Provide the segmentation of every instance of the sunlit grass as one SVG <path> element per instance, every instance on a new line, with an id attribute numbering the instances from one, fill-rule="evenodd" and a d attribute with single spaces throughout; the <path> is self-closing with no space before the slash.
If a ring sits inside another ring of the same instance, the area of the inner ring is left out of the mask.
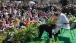
<path id="1" fill-rule="evenodd" d="M 2 43 L 2 41 L 6 38 L 6 34 L 0 34 L 0 43 Z"/>

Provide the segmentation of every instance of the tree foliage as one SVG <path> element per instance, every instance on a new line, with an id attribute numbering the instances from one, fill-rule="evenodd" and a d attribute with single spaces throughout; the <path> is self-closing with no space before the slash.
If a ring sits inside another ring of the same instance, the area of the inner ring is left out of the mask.
<path id="1" fill-rule="evenodd" d="M 4 3 L 7 1 L 5 0 L 0 0 Z"/>
<path id="2" fill-rule="evenodd" d="M 24 2 L 29 2 L 31 0 L 24 0 Z"/>

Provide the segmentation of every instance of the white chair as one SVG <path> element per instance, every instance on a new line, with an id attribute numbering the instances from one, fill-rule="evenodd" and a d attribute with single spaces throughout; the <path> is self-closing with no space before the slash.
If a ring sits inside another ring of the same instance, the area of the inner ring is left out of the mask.
<path id="1" fill-rule="evenodd" d="M 73 35 L 74 34 L 75 37 L 74 30 L 73 31 L 74 28 L 76 24 L 76 22 L 72 22 L 69 29 L 65 28 L 62 28 L 61 31 L 62 35 L 65 31 L 66 30 L 70 30 L 70 34 L 71 34 L 73 40 Z M 64 25 L 69 24 L 71 23 L 64 23 Z M 64 29 L 64 32 L 62 34 L 62 29 Z M 73 32 L 73 33 L 72 35 L 72 30 Z"/>

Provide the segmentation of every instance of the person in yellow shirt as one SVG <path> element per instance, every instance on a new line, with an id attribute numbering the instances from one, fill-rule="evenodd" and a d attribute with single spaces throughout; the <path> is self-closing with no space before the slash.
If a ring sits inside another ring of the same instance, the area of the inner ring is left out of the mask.
<path id="1" fill-rule="evenodd" d="M 14 22 L 16 21 L 12 20 L 13 21 L 9 24 L 14 27 Z"/>
<path id="2" fill-rule="evenodd" d="M 19 24 L 21 20 L 19 18 L 17 21 L 17 24 Z"/>

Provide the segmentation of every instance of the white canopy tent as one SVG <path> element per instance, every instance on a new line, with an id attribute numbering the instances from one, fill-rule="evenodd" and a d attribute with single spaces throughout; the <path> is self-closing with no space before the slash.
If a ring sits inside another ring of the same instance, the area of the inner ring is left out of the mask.
<path id="1" fill-rule="evenodd" d="M 29 5 L 34 5 L 36 3 L 33 1 L 29 1 Z"/>

